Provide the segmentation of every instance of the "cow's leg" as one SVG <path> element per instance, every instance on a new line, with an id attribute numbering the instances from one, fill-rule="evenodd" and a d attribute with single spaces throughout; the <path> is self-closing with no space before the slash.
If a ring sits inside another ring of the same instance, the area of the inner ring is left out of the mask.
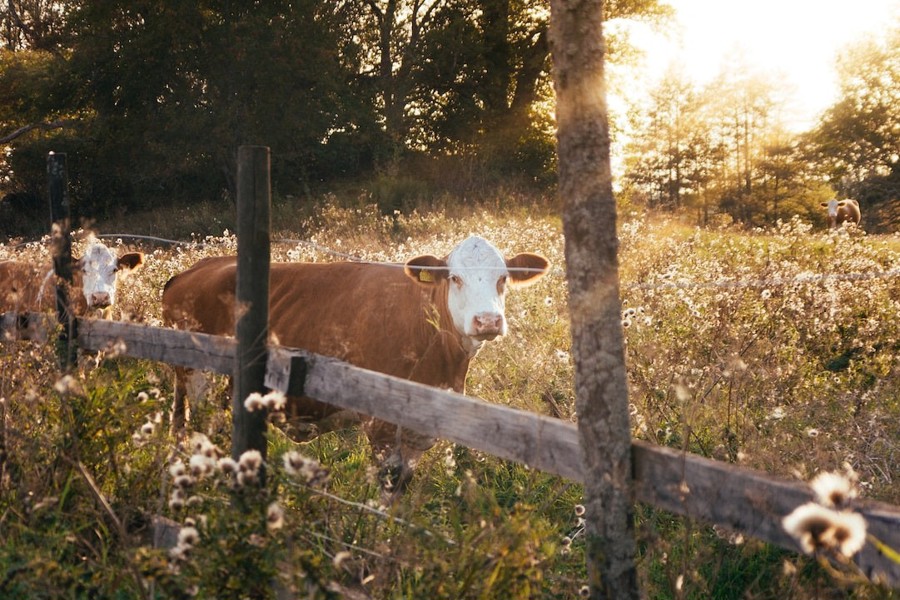
<path id="1" fill-rule="evenodd" d="M 404 490 L 411 480 L 416 465 L 424 452 L 434 445 L 435 439 L 377 419 L 369 419 L 365 424 L 364 429 L 371 445 L 374 458 L 379 466 L 378 476 L 383 498 L 388 503 L 393 502 Z"/>
<path id="2" fill-rule="evenodd" d="M 325 433 L 352 427 L 360 424 L 360 417 L 357 412 L 338 408 L 318 401 L 308 397 L 300 397 L 288 396 L 284 416 L 284 423 L 280 426 L 290 439 L 297 442 L 305 442 Z"/>

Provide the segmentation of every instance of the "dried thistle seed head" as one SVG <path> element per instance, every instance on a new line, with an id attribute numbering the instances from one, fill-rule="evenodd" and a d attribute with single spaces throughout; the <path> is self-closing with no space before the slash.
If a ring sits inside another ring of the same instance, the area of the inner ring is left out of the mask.
<path id="1" fill-rule="evenodd" d="M 284 520 L 284 515 L 283 510 L 277 502 L 274 502 L 268 506 L 267 511 L 266 523 L 268 531 L 274 531 L 279 529 L 283 526 Z"/>
<path id="2" fill-rule="evenodd" d="M 829 472 L 824 472 L 818 474 L 810 483 L 811 488 L 815 493 L 819 503 L 824 506 L 836 508 L 844 508 L 857 496 L 857 492 L 854 482 L 847 477 L 839 473 Z"/>
<path id="3" fill-rule="evenodd" d="M 861 549 L 865 542 L 866 530 L 865 519 L 859 514 L 846 511 L 837 511 L 812 502 L 800 506 L 782 520 L 783 529 L 796 540 L 803 551 L 809 554 L 821 551 L 838 552 L 850 558 Z"/>

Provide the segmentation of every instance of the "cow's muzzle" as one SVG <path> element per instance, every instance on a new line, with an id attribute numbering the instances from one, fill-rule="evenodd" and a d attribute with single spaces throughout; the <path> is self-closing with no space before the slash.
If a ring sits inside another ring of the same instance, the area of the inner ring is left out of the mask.
<path id="1" fill-rule="evenodd" d="M 110 296 L 108 292 L 92 292 L 90 299 L 90 307 L 100 309 L 109 307 L 111 303 Z"/>
<path id="2" fill-rule="evenodd" d="M 472 322 L 472 337 L 480 341 L 489 341 L 504 334 L 504 316 L 498 313 L 486 313 L 480 313 L 474 316 Z"/>

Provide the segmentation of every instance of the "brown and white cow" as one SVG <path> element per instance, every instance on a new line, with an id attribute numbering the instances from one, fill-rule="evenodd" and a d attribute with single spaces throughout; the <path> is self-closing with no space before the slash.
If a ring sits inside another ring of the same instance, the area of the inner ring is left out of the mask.
<path id="1" fill-rule="evenodd" d="M 105 317 L 116 300 L 116 285 L 119 274 L 139 267 L 144 262 L 144 254 L 140 252 L 129 252 L 120 256 L 95 238 L 91 238 L 83 256 L 73 261 L 73 290 L 69 300 L 75 315 L 85 315 L 94 310 L 103 310 Z M 11 311 L 21 312 L 32 311 L 42 311 L 56 307 L 52 265 L 39 266 L 19 261 L 0 261 L 0 313 Z"/>
<path id="2" fill-rule="evenodd" d="M 858 226 L 861 219 L 861 214 L 858 202 L 854 199 L 846 199 L 838 201 L 837 199 L 832 199 L 828 202 L 822 202 L 820 206 L 828 208 L 829 223 L 831 228 L 835 228 L 841 226 L 845 221 Z"/>
<path id="3" fill-rule="evenodd" d="M 417 256 L 402 266 L 352 262 L 328 263 L 272 263 L 270 270 L 269 328 L 273 342 L 341 359 L 356 366 L 462 393 L 469 364 L 484 343 L 506 333 L 505 295 L 508 288 L 527 285 L 539 279 L 550 267 L 546 258 L 525 252 L 507 259 L 493 245 L 479 237 L 470 237 L 456 246 L 447 257 Z M 234 335 L 236 266 L 235 257 L 208 257 L 167 282 L 162 299 L 164 320 L 175 327 L 219 335 Z M 434 444 L 433 440 L 376 419 L 365 419 L 364 428 L 383 473 L 394 484 L 405 484 L 422 453 Z M 318 424 L 317 434 L 329 430 L 329 418 L 340 410 L 309 398 L 288 398 L 288 419 Z M 176 368 L 176 395 L 173 418 L 177 426 L 184 423 L 185 399 L 185 370 Z"/>

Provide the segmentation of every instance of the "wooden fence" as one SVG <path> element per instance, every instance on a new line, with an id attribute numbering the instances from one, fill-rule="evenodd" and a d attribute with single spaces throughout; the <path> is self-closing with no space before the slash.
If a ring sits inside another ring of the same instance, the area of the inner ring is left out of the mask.
<path id="1" fill-rule="evenodd" d="M 584 480 L 577 427 L 571 422 L 491 404 L 478 399 L 361 369 L 340 361 L 301 350 L 269 346 L 265 378 L 269 388 L 292 394 L 302 393 L 327 403 L 368 414 L 393 423 L 579 482 Z M 780 480 L 765 473 L 634 440 L 632 447 L 637 500 L 681 515 L 705 521 L 795 551 L 798 544 L 780 528 L 781 518 L 814 497 L 807 484 Z M 121 322 L 81 318 L 77 325 L 79 347 L 89 351 L 102 351 L 124 343 L 125 355 L 229 375 L 233 373 L 237 341 L 231 338 Z M 869 533 L 890 548 L 900 549 L 900 508 L 872 501 L 859 501 L 858 510 L 867 520 Z M 871 541 L 855 559 L 864 574 L 900 587 L 900 565 L 882 554 Z M 0 323 L 0 338 L 46 329 L 34 323 L 47 316 L 31 313 L 25 318 L 7 312 Z"/>
<path id="2" fill-rule="evenodd" d="M 236 339 L 121 322 L 82 318 L 64 321 L 64 340 L 90 352 L 125 346 L 124 355 L 243 378 L 242 389 L 253 390 L 262 386 L 293 395 L 303 394 L 332 405 L 370 415 L 437 438 L 441 438 L 582 483 L 592 474 L 586 473 L 576 424 L 503 406 L 359 368 L 340 361 L 298 349 L 253 344 L 266 339 L 266 319 L 250 313 L 251 322 L 243 334 L 239 320 Z M 781 519 L 802 504 L 813 500 L 813 494 L 806 484 L 781 480 L 757 471 L 634 440 L 631 445 L 635 499 L 687 517 L 703 520 L 790 550 L 798 550 L 798 545 L 781 527 Z M 245 192 L 238 197 L 252 195 L 252 207 L 239 208 L 247 224 L 237 233 L 257 242 L 239 244 L 239 269 L 253 277 L 267 278 L 265 282 L 237 279 L 253 293 L 268 289 L 268 150 L 257 146 L 243 151 Z M 856 507 L 868 523 L 869 540 L 855 559 L 863 574 L 900 588 L 900 564 L 879 550 L 878 544 L 900 551 L 900 507 L 863 500 Z M 0 339 L 46 338 L 49 325 L 46 315 L 5 313 L 0 321 Z M 236 437 L 240 446 L 265 450 L 264 421 L 246 423 L 242 401 L 234 401 Z M 243 356 L 253 356 L 249 370 Z M 265 306 L 267 302 L 256 300 L 250 305 Z"/>

